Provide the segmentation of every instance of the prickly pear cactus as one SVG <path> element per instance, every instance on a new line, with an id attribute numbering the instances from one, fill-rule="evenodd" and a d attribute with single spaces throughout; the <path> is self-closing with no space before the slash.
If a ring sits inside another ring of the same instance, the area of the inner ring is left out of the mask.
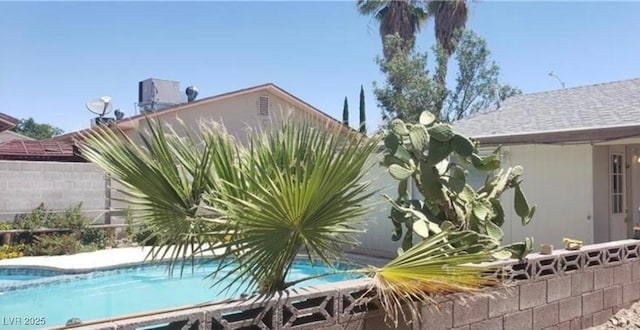
<path id="1" fill-rule="evenodd" d="M 402 249 L 406 250 L 412 246 L 414 235 L 425 238 L 432 234 L 446 230 L 453 233 L 460 231 L 475 231 L 478 235 L 474 239 L 483 241 L 488 248 L 496 248 L 501 257 L 524 258 L 532 249 L 532 239 L 528 238 L 524 242 L 516 243 L 498 248 L 504 235 L 501 227 L 506 219 L 500 197 L 505 190 L 514 189 L 514 209 L 524 225 L 530 222 L 535 212 L 535 206 L 530 206 L 520 186 L 522 181 L 523 167 L 517 166 L 502 170 L 499 156 L 500 148 L 488 155 L 483 157 L 478 154 L 478 143 L 455 132 L 449 124 L 438 122 L 430 112 L 422 112 L 418 123 L 410 124 L 398 119 L 393 120 L 390 124 L 384 140 L 386 151 L 382 165 L 386 166 L 390 175 L 398 181 L 398 198 L 385 197 L 392 203 L 391 219 L 394 225 L 393 240 L 403 240 Z M 474 190 L 467 182 L 467 172 L 464 168 L 470 166 L 488 174 L 488 179 L 480 189 Z M 412 200 L 407 191 L 412 179 L 417 187 L 424 200 Z"/>

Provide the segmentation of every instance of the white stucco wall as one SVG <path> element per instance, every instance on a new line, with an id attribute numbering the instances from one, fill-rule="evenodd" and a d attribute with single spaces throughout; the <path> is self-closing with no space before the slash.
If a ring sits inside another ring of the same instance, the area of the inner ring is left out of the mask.
<path id="1" fill-rule="evenodd" d="M 537 211 L 531 223 L 524 228 L 521 224 L 521 220 L 515 213 L 513 206 L 513 190 L 507 192 L 501 197 L 507 218 L 503 227 L 505 235 L 503 244 L 520 241 L 529 236 L 534 238 L 535 249 L 538 250 L 541 243 L 552 244 L 557 248 L 562 248 L 562 237 L 568 237 L 583 240 L 586 245 L 594 242 L 593 186 L 592 146 L 588 145 L 524 145 L 503 147 L 504 158 L 503 163 L 504 167 L 521 165 L 525 168 L 523 189 L 531 205 L 537 204 Z M 380 254 L 394 254 L 401 242 L 393 242 L 389 239 L 393 228 L 389 219 L 390 205 L 381 198 L 380 194 L 385 193 L 394 198 L 397 196 L 397 182 L 390 177 L 383 167 L 374 166 L 368 178 L 376 178 L 375 187 L 382 190 L 372 198 L 377 203 L 375 210 L 371 215 L 367 227 L 368 231 L 360 237 L 361 246 Z M 479 176 L 470 175 L 469 182 L 484 183 L 484 176 Z"/>
<path id="2" fill-rule="evenodd" d="M 531 204 L 537 204 L 537 210 L 534 218 L 528 226 L 522 227 L 520 219 L 513 209 L 513 191 L 506 193 L 501 197 L 506 210 L 507 220 L 503 228 L 505 232 L 505 243 L 512 241 L 519 241 L 528 236 L 534 237 L 536 251 L 542 243 L 552 244 L 557 248 L 562 247 L 562 237 L 568 237 L 583 240 L 586 245 L 594 242 L 593 203 L 593 162 L 592 147 L 588 145 L 523 145 L 504 147 L 505 157 L 504 166 L 522 165 L 525 169 L 524 176 L 523 190 Z"/>
<path id="3" fill-rule="evenodd" d="M 388 173 L 386 168 L 379 165 L 383 155 L 382 153 L 377 153 L 372 160 L 372 166 L 364 179 L 372 181 L 371 188 L 377 192 L 366 202 L 372 207 L 371 212 L 366 220 L 366 232 L 360 235 L 358 249 L 364 249 L 369 254 L 385 256 L 395 256 L 398 248 L 402 242 L 394 242 L 390 239 L 394 228 L 389 217 L 391 208 L 391 204 L 381 196 L 384 194 L 388 195 L 392 198 L 397 198 L 397 189 L 398 181 L 392 178 Z"/>

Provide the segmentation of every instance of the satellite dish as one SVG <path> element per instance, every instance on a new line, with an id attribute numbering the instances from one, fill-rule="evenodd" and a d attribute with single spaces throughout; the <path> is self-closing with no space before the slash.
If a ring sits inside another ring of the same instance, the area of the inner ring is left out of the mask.
<path id="1" fill-rule="evenodd" d="M 86 108 L 91 112 L 101 117 L 108 113 L 112 112 L 112 107 L 111 98 L 107 96 L 102 96 L 104 97 L 97 98 L 86 103 Z"/>

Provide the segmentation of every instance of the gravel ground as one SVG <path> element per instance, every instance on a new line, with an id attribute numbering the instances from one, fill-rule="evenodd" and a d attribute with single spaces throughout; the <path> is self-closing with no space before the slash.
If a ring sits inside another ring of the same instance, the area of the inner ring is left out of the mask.
<path id="1" fill-rule="evenodd" d="M 623 309 L 610 318 L 607 323 L 594 327 L 588 329 L 592 330 L 619 329 L 640 329 L 640 302 L 637 302 L 628 309 Z"/>

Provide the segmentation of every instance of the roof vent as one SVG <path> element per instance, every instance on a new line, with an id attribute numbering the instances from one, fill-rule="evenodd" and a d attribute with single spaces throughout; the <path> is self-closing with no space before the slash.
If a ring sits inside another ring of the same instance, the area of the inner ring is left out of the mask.
<path id="1" fill-rule="evenodd" d="M 116 109 L 114 112 L 115 118 L 116 120 L 120 120 L 124 118 L 125 113 L 120 109 Z"/>
<path id="2" fill-rule="evenodd" d="M 258 114 L 261 116 L 269 116 L 270 100 L 268 96 L 261 96 L 259 97 L 258 106 Z"/>
<path id="3" fill-rule="evenodd" d="M 187 102 L 192 102 L 197 98 L 198 94 L 198 89 L 194 86 L 190 86 L 186 88 L 185 92 L 187 96 Z"/>

